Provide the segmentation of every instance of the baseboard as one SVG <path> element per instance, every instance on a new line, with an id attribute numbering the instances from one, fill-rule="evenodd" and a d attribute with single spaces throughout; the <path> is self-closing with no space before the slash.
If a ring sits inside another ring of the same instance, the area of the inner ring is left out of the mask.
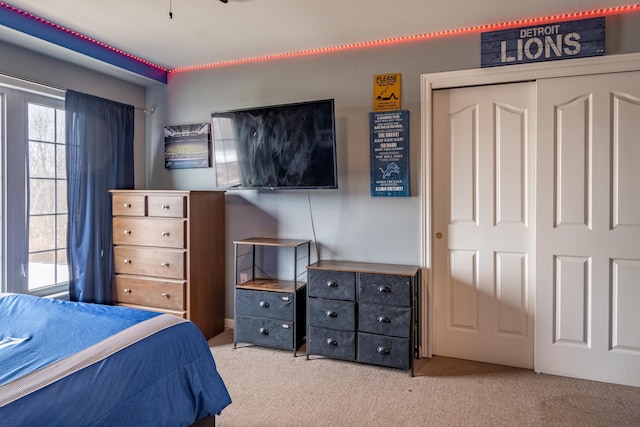
<path id="1" fill-rule="evenodd" d="M 233 319 L 224 318 L 224 325 L 225 329 L 234 329 L 235 327 L 235 320 Z"/>

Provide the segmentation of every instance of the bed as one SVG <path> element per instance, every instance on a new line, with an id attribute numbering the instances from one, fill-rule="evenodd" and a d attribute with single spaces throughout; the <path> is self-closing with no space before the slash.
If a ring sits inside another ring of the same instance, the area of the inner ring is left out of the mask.
<path id="1" fill-rule="evenodd" d="M 0 293 L 0 425 L 15 426 L 167 426 L 214 425 L 216 416 L 232 401 L 218 372 L 207 342 L 195 324 L 172 315 L 121 307 L 56 300 L 25 295 Z"/>

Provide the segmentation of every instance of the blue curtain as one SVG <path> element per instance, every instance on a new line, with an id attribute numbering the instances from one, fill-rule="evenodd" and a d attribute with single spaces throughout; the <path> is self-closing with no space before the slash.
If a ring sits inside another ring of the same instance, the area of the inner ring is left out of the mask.
<path id="1" fill-rule="evenodd" d="M 65 103 L 66 119 L 66 160 L 68 187 L 68 231 L 67 254 L 70 271 L 69 295 L 71 300 L 109 304 L 113 303 L 112 288 L 112 278 L 114 274 L 112 243 L 112 226 L 110 189 L 131 189 L 134 185 L 133 145 L 134 139 L 134 107 L 89 95 L 67 90 Z"/>

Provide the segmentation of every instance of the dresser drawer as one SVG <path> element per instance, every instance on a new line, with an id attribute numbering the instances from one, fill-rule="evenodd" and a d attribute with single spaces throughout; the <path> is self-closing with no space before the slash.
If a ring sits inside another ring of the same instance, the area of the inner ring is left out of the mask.
<path id="1" fill-rule="evenodd" d="M 129 218 L 121 217 L 115 217 L 113 220 L 113 241 L 115 245 L 123 245 L 152 246 L 174 248 L 186 248 L 185 230 L 187 221 L 180 219 Z"/>
<path id="2" fill-rule="evenodd" d="M 356 332 L 340 331 L 331 329 L 321 328 L 310 326 L 307 339 L 308 353 L 347 360 L 356 360 Z"/>
<path id="3" fill-rule="evenodd" d="M 184 281 L 168 281 L 158 280 L 122 275 L 116 275 L 115 281 L 116 287 L 116 298 L 119 303 L 123 303 L 150 306 L 171 310 L 185 310 L 185 297 L 186 285 Z"/>
<path id="4" fill-rule="evenodd" d="M 281 292 L 258 291 L 254 290 L 236 289 L 236 310 L 238 315 L 245 316 L 253 316 L 291 321 L 293 320 L 293 298 L 292 294 Z M 303 305 L 304 300 L 298 302 Z"/>
<path id="5" fill-rule="evenodd" d="M 376 334 L 393 336 L 398 337 L 409 338 L 411 329 L 411 308 L 407 307 L 377 304 L 371 304 L 359 303 L 359 331 Z"/>
<path id="6" fill-rule="evenodd" d="M 235 341 L 251 343 L 264 346 L 288 349 L 292 348 L 293 344 L 293 323 L 285 321 L 258 317 L 236 316 L 235 323 Z"/>
<path id="7" fill-rule="evenodd" d="M 309 324 L 313 326 L 349 331 L 355 331 L 355 317 L 356 312 L 355 307 L 355 302 L 348 301 L 328 300 L 317 298 L 309 298 L 308 303 L 308 311 L 307 315 Z"/>
<path id="8" fill-rule="evenodd" d="M 114 216 L 137 216 L 144 217 L 146 214 L 146 204 L 145 202 L 146 196 L 142 195 L 126 194 L 114 194 L 112 200 L 112 212 Z"/>
<path id="9" fill-rule="evenodd" d="M 153 217 L 166 217 L 187 218 L 187 201 L 185 196 L 154 195 L 149 195 L 147 201 L 147 206 L 148 216 Z"/>
<path id="10" fill-rule="evenodd" d="M 337 300 L 349 300 L 354 301 L 356 298 L 356 274 L 353 272 L 346 272 L 326 270 L 308 269 L 308 276 L 309 296 Z"/>
<path id="11" fill-rule="evenodd" d="M 361 273 L 359 279 L 359 301 L 366 303 L 391 304 L 409 307 L 411 304 L 411 278 L 406 276 L 401 276 L 378 274 Z"/>
<path id="12" fill-rule="evenodd" d="M 186 279 L 185 260 L 187 251 L 181 250 L 162 249 L 122 246 L 116 246 L 114 249 L 114 261 L 116 274 L 128 274 L 150 276 L 175 279 Z"/>
<path id="13" fill-rule="evenodd" d="M 358 353 L 357 360 L 360 362 L 385 366 L 404 369 L 408 369 L 411 365 L 411 352 L 409 339 L 362 333 L 358 333 Z"/>

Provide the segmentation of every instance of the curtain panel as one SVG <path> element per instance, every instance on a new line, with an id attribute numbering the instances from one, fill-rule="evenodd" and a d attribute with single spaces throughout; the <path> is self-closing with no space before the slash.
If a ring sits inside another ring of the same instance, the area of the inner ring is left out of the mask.
<path id="1" fill-rule="evenodd" d="M 70 272 L 69 287 L 70 300 L 108 304 L 113 303 L 112 282 L 114 271 L 110 189 L 132 189 L 134 185 L 134 107 L 91 95 L 67 90 L 65 102 L 66 118 L 66 156 L 68 188 L 68 228 L 67 255 Z"/>

